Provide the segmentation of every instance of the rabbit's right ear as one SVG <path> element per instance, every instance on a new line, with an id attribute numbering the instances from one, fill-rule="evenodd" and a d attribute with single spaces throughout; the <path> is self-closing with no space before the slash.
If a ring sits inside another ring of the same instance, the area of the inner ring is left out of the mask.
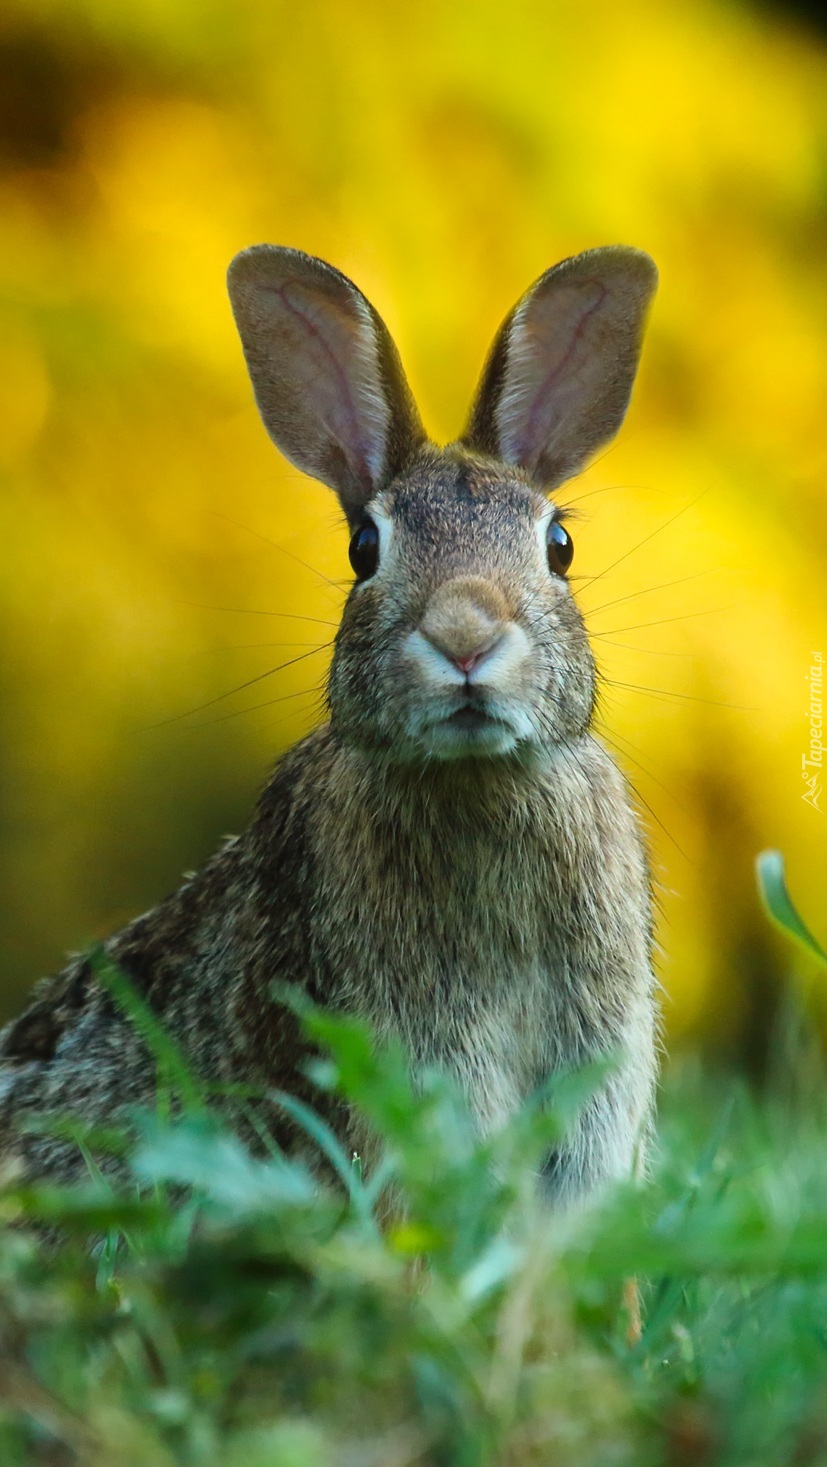
<path id="1" fill-rule="evenodd" d="M 228 274 L 228 289 L 259 411 L 270 437 L 293 465 L 336 490 L 349 521 L 355 525 L 372 496 L 408 463 L 426 437 L 394 344 L 383 322 L 358 289 L 344 275 L 318 259 L 292 249 L 261 245 L 244 250 L 232 261 Z"/>

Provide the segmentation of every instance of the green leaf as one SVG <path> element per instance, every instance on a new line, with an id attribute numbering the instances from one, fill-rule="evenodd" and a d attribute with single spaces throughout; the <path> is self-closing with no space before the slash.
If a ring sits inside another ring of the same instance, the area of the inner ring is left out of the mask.
<path id="1" fill-rule="evenodd" d="M 189 1121 L 172 1127 L 160 1127 L 147 1117 L 146 1136 L 132 1159 L 133 1170 L 142 1182 L 169 1182 L 196 1189 L 232 1212 L 244 1214 L 312 1203 L 319 1189 L 308 1171 L 298 1163 L 276 1156 L 262 1162 L 251 1156 L 240 1140 L 230 1132 L 218 1129 L 210 1122 Z"/>
<path id="2" fill-rule="evenodd" d="M 316 1144 L 341 1179 L 357 1210 L 365 1220 L 370 1220 L 371 1212 L 361 1175 L 361 1164 L 357 1167 L 326 1122 L 310 1107 L 297 1098 L 281 1091 L 270 1092 L 270 1098 L 293 1119 Z"/>
<path id="3" fill-rule="evenodd" d="M 765 850 L 759 854 L 756 860 L 756 867 L 759 892 L 770 920 L 820 962 L 827 965 L 827 954 L 807 928 L 795 908 L 786 887 L 783 855 L 777 850 Z"/>

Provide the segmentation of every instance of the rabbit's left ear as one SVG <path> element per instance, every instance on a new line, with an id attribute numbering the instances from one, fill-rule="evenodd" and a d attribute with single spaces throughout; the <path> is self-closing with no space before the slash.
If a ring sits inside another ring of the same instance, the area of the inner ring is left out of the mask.
<path id="1" fill-rule="evenodd" d="M 647 307 L 657 285 L 657 270 L 648 254 L 622 246 L 590 250 L 550 268 L 528 291 L 502 325 L 487 361 L 462 444 L 524 469 L 543 486 L 553 488 L 582 469 L 590 456 L 617 433 L 628 406 L 639 357 Z"/>
<path id="2" fill-rule="evenodd" d="M 357 525 L 366 502 L 409 462 L 426 437 L 394 344 L 381 318 L 351 281 L 323 261 L 292 249 L 259 244 L 236 255 L 228 271 L 228 289 L 256 399 L 265 427 L 278 448 L 300 469 L 336 490 L 349 521 Z"/>

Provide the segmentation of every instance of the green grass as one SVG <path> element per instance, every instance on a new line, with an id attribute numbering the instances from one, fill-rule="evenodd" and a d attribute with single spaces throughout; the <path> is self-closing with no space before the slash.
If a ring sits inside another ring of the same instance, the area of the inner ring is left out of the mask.
<path id="1" fill-rule="evenodd" d="M 305 1166 L 275 1154 L 254 1159 L 233 1135 L 218 1128 L 163 1040 L 157 1052 L 170 1104 L 136 1118 L 137 1140 L 129 1143 L 130 1182 L 113 1191 L 93 1169 L 85 1188 L 29 1187 L 7 1177 L 1 1196 L 0 1276 L 0 1464 L 93 1467 L 329 1467 L 449 1467 L 646 1464 L 827 1464 L 827 1086 L 817 1045 L 798 1038 L 779 1043 L 777 1083 L 759 1103 L 740 1085 L 683 1064 L 666 1075 L 652 1180 L 614 1195 L 577 1219 L 554 1218 L 538 1205 L 531 1174 L 595 1076 L 574 1076 L 489 1144 L 476 1142 L 462 1105 L 443 1078 L 432 1074 L 414 1095 L 399 1054 L 375 1051 L 361 1026 L 309 1009 L 303 1019 L 329 1056 L 315 1076 L 366 1113 L 385 1142 L 381 1175 L 365 1177 L 311 1113 L 302 1112 L 310 1149 L 326 1152 L 330 1181 L 320 1184 Z M 640 1344 L 627 1343 L 622 1284 L 631 1274 L 641 1278 L 647 1319 Z M 766 896 L 777 916 L 784 875 L 776 866 Z M 61 1230 L 57 1247 L 37 1230 Z"/>

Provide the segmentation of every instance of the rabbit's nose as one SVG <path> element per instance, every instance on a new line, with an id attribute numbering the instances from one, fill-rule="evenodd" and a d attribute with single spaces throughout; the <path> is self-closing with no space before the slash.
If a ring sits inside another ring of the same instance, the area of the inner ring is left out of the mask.
<path id="1" fill-rule="evenodd" d="M 499 643 L 506 630 L 508 613 L 505 602 L 499 591 L 481 578 L 469 577 L 448 582 L 434 593 L 420 625 L 420 631 L 428 641 L 468 677 L 483 657 Z"/>
<path id="2" fill-rule="evenodd" d="M 425 631 L 425 635 L 430 644 L 435 648 L 466 677 L 470 677 L 474 670 L 490 652 L 494 651 L 502 639 L 503 630 L 499 628 L 493 633 L 476 642 L 471 650 L 467 650 L 467 641 L 463 637 L 460 641 L 463 651 L 457 650 L 456 639 L 432 635 Z"/>
<path id="3" fill-rule="evenodd" d="M 458 656 L 448 653 L 451 659 L 461 672 L 467 675 L 471 672 L 480 659 L 489 648 L 486 646 L 480 648 L 468 656 Z"/>

